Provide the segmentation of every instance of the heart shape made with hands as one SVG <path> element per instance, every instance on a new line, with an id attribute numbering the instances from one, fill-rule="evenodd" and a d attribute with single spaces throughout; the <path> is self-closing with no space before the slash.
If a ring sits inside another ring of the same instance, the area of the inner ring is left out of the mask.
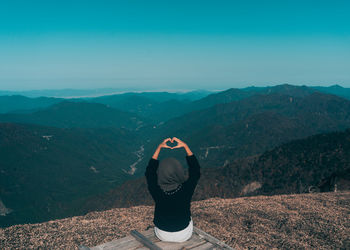
<path id="1" fill-rule="evenodd" d="M 174 149 L 174 147 L 175 147 L 179 144 L 173 139 L 170 140 L 172 141 L 167 141 L 166 144 L 168 146 L 172 149 Z"/>

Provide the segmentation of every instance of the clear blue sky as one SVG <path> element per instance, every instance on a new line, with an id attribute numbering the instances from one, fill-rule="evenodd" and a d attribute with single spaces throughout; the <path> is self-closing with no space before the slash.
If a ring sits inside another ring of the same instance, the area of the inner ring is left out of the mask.
<path id="1" fill-rule="evenodd" d="M 219 89 L 234 87 L 275 85 L 284 83 L 328 86 L 336 83 L 350 88 L 350 1 L 331 0 L 327 1 L 288 0 L 264 1 L 260 0 L 224 1 L 141 0 L 109 1 L 69 1 L 1 0 L 0 5 L 0 90 L 11 90 L 112 87 L 122 88 L 127 86 L 164 89 L 169 88 L 194 89 L 198 88 Z"/>

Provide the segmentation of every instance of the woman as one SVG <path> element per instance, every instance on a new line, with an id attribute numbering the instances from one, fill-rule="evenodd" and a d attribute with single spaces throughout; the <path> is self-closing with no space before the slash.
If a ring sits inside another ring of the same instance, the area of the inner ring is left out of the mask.
<path id="1" fill-rule="evenodd" d="M 190 208 L 192 196 L 200 176 L 200 166 L 195 156 L 184 141 L 174 137 L 165 139 L 158 147 L 149 162 L 145 174 L 147 181 L 149 191 L 155 202 L 154 220 L 155 228 L 154 228 L 156 236 L 162 241 L 177 242 L 182 242 L 191 238 L 193 230 L 193 225 Z M 182 147 L 187 151 L 186 160 L 189 167 L 189 176 L 187 180 L 185 179 L 184 170 L 180 162 L 174 158 L 171 157 L 163 159 L 159 164 L 158 156 L 162 148 L 168 148 L 173 149 Z M 167 142 L 173 143 L 175 140 L 178 144 L 174 147 L 170 147 Z"/>

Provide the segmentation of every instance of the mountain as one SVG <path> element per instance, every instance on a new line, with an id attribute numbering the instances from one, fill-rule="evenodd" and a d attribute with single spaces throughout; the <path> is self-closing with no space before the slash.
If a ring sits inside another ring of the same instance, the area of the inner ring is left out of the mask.
<path id="1" fill-rule="evenodd" d="M 125 89 L 109 88 L 102 88 L 100 89 L 48 89 L 38 90 L 16 91 L 8 91 L 0 90 L 0 95 L 20 95 L 33 98 L 40 97 L 44 97 L 67 98 L 79 97 L 94 96 L 98 96 L 123 92 L 125 92 Z"/>
<path id="2" fill-rule="evenodd" d="M 113 95 L 107 94 L 117 92 L 112 89 L 80 90 L 76 90 L 64 89 L 60 90 L 26 91 L 22 92 L 0 91 L 0 113 L 31 113 L 38 110 L 43 109 L 63 101 L 78 102 L 84 101 L 88 102 L 99 103 L 125 111 L 132 112 L 136 112 L 141 111 L 139 115 L 149 116 L 151 114 L 157 114 L 157 111 L 153 111 L 149 113 L 142 111 L 144 107 L 147 111 L 148 104 L 163 103 L 170 101 L 175 101 L 180 104 L 196 100 L 208 95 L 212 91 L 198 90 L 186 92 L 178 92 L 174 93 L 166 92 L 133 92 L 114 94 Z M 84 95 L 97 95 L 100 94 L 100 97 L 84 97 Z M 69 99 L 59 98 L 57 97 L 70 97 Z M 46 96 L 57 96 L 55 97 L 44 97 Z M 165 111 L 162 115 L 166 115 Z"/>
<path id="3" fill-rule="evenodd" d="M 15 96 L 0 96 L 0 113 L 15 113 L 13 112 L 19 113 L 17 112 L 24 113 L 31 112 L 35 110 L 46 108 L 54 104 L 61 102 L 64 99 L 54 98 L 42 97 L 34 98 L 30 98 L 23 96 L 17 95 L 13 95 Z"/>
<path id="4" fill-rule="evenodd" d="M 106 104 L 119 106 L 122 102 L 130 98 L 137 98 L 150 100 L 159 103 L 171 100 L 183 100 L 194 101 L 202 98 L 212 93 L 212 91 L 202 90 L 193 90 L 195 91 L 183 92 L 168 92 L 164 91 L 152 92 L 128 92 L 120 94 L 111 95 L 107 95 L 93 98 L 84 98 L 87 100 Z"/>
<path id="5" fill-rule="evenodd" d="M 134 112 L 141 116 L 149 116 L 159 123 L 183 114 L 187 112 L 206 108 L 221 103 L 226 103 L 243 99 L 258 94 L 269 94 L 273 93 L 288 94 L 295 96 L 302 96 L 317 91 L 328 94 L 332 94 L 349 99 L 350 97 L 350 89 L 335 85 L 328 87 L 318 87 L 296 86 L 288 84 L 281 84 L 283 85 L 261 87 L 231 88 L 224 91 L 216 91 L 198 90 L 186 92 L 178 92 L 174 93 L 168 92 L 131 92 L 123 93 L 114 89 L 76 90 L 72 89 L 33 91 L 16 92 L 6 91 L 0 91 L 0 109 L 0 113 L 17 112 L 27 112 L 41 108 L 44 108 L 64 100 L 61 98 L 51 98 L 43 96 L 70 97 L 69 101 L 74 101 L 78 102 L 83 100 L 90 102 L 102 103 L 123 111 Z M 167 102 L 171 102 L 168 107 Z M 168 109 L 168 113 L 163 111 Z"/>
<path id="6" fill-rule="evenodd" d="M 256 180 L 262 183 L 260 194 L 271 194 L 292 193 L 309 192 L 314 190 L 310 188 L 316 187 L 324 191 L 332 191 L 336 188 L 339 190 L 349 190 L 350 186 L 350 128 L 344 132 L 336 132 L 312 136 L 306 139 L 295 141 L 266 152 L 258 160 L 252 167 Z M 335 180 L 330 180 L 335 177 Z"/>
<path id="7" fill-rule="evenodd" d="M 181 94 L 177 93 L 159 92 L 128 93 L 117 95 L 106 96 L 90 99 L 87 101 L 102 103 L 121 110 L 132 112 L 144 117 L 152 117 L 153 121 L 157 123 L 162 123 L 168 120 L 182 115 L 192 111 L 208 108 L 221 103 L 227 103 L 247 98 L 257 94 L 270 94 L 272 93 L 287 94 L 300 97 L 308 95 L 316 91 L 316 90 L 303 86 L 302 87 L 285 84 L 271 87 L 267 87 L 255 88 L 255 87 L 240 89 L 232 88 L 222 91 L 214 93 L 206 92 L 200 92 L 193 98 L 195 92 L 190 92 Z"/>
<path id="8" fill-rule="evenodd" d="M 311 136 L 305 139 L 296 140 L 277 147 L 258 156 L 241 159 L 228 163 L 222 167 L 201 169 L 201 177 L 193 199 L 198 200 L 214 197 L 230 198 L 251 195 L 265 195 L 299 193 L 309 192 L 316 189 L 323 191 L 333 191 L 336 183 L 338 190 L 350 190 L 350 128 L 344 132 L 338 132 L 328 133 Z M 153 201 L 147 189 L 145 178 L 141 178 L 127 181 L 120 186 L 112 190 L 107 193 L 91 199 L 86 203 L 85 208 L 90 208 L 90 211 L 108 209 L 114 207 L 126 207 L 138 205 L 150 205 Z M 205 160 L 198 159 L 202 166 Z"/>
<path id="9" fill-rule="evenodd" d="M 193 221 L 195 226 L 237 249 L 349 249 L 350 220 L 348 214 L 350 207 L 350 192 L 265 196 L 249 197 L 233 199 L 224 199 L 214 198 L 206 200 L 192 202 L 191 207 Z M 82 216 L 50 221 L 45 223 L 17 225 L 6 228 L 0 229 L 0 238 L 3 249 L 77 249 L 79 245 L 91 247 L 130 235 L 131 230 L 143 231 L 153 227 L 153 218 L 154 206 L 138 206 L 125 209 L 121 208 L 98 212 L 92 212 Z"/>
<path id="10" fill-rule="evenodd" d="M 8 91 L 0 90 L 0 96 L 7 95 L 20 95 L 33 98 L 40 97 L 70 98 L 95 98 L 99 96 L 117 95 L 121 95 L 127 92 L 140 93 L 140 91 L 136 90 L 133 92 L 132 88 L 123 89 L 121 88 L 101 88 L 97 89 L 54 89 L 38 90 L 16 91 Z M 186 92 L 179 92 L 175 94 L 168 92 L 171 100 L 172 97 L 178 98 L 183 98 L 193 100 L 201 98 L 212 92 L 204 89 L 195 90 Z M 151 93 L 159 93 L 155 91 L 153 92 L 142 92 L 140 94 L 150 96 L 154 95 Z"/>
<path id="11" fill-rule="evenodd" d="M 185 113 L 187 107 L 190 102 L 189 100 L 173 99 L 167 99 L 170 97 L 177 97 L 177 95 L 165 92 L 166 93 L 153 93 L 153 95 L 147 95 L 130 93 L 122 94 L 124 95 L 108 96 L 102 97 L 90 100 L 90 101 L 104 104 L 117 109 L 123 110 L 127 112 L 131 112 L 143 117 L 147 117 L 151 118 L 154 123 L 158 123 L 164 120 L 166 120 L 178 115 Z"/>
<path id="12" fill-rule="evenodd" d="M 242 194 L 249 195 L 265 191 L 270 193 L 279 188 L 262 177 L 269 174 L 279 182 L 273 171 L 264 165 L 255 165 L 260 155 L 286 143 L 320 133 L 343 130 L 350 127 L 350 101 L 334 95 L 321 93 L 310 88 L 285 85 L 265 88 L 253 88 L 237 91 L 233 89 L 209 95 L 200 100 L 166 99 L 169 95 L 165 93 L 160 106 L 149 96 L 126 94 L 122 106 L 133 110 L 133 113 L 116 109 L 106 104 L 89 102 L 85 100 L 73 100 L 60 102 L 46 108 L 24 114 L 0 114 L 0 121 L 18 122 L 22 124 L 0 124 L 1 161 L 0 166 L 0 213 L 1 225 L 8 225 L 27 221 L 34 222 L 80 214 L 95 209 L 117 206 L 117 203 L 130 205 L 149 201 L 144 184 L 135 179 L 125 183 L 119 189 L 115 188 L 125 181 L 143 176 L 147 162 L 160 142 L 165 138 L 175 136 L 185 141 L 200 160 L 204 173 L 203 181 L 208 175 L 208 182 L 201 183 L 197 199 L 202 199 L 220 194 L 224 197 L 236 197 Z M 347 169 L 337 169 L 341 172 L 326 173 L 323 169 L 315 175 L 316 180 L 323 178 L 323 185 L 313 184 L 313 180 L 300 176 L 297 184 L 289 183 L 293 191 L 297 185 L 301 192 L 308 187 L 322 190 L 333 184 L 336 176 L 341 175 L 347 176 Z M 173 150 L 163 149 L 160 157 L 171 156 L 177 157 L 185 165 L 184 149 Z M 145 118 L 139 114 L 143 112 L 151 112 L 168 113 L 168 119 L 156 124 L 153 120 L 157 115 Z M 190 111 L 189 107 L 198 101 L 203 108 Z M 157 108 L 147 106 L 149 102 L 154 103 Z M 282 186 L 280 192 L 290 192 Z M 288 182 L 288 177 L 282 176 L 283 181 Z M 247 91 L 254 94 L 248 95 L 241 91 Z M 177 117 L 169 118 L 179 111 Z M 267 172 L 256 171 L 263 168 Z M 224 177 L 229 175 L 230 182 Z"/>
<path id="13" fill-rule="evenodd" d="M 229 103 L 233 101 L 237 101 L 259 94 L 271 94 L 275 93 L 282 94 L 287 94 L 296 97 L 304 97 L 316 91 L 306 86 L 297 86 L 286 84 L 282 84 L 284 85 L 280 85 L 269 87 L 250 87 L 239 89 L 235 88 L 231 88 L 220 92 L 211 94 L 199 100 L 193 102 L 192 106 L 192 110 L 197 110 L 206 108 L 222 103 Z"/>
<path id="14" fill-rule="evenodd" d="M 149 122 L 149 119 L 141 118 L 134 114 L 112 108 L 105 105 L 96 103 L 80 102 L 65 101 L 53 105 L 48 108 L 28 114 L 4 114 L 0 115 L 0 121 L 3 122 L 28 123 L 49 126 L 68 128 L 74 127 L 87 128 L 111 127 L 126 128 L 133 130 L 137 129 Z"/>
<path id="15" fill-rule="evenodd" d="M 349 88 L 345 88 L 339 85 L 331 85 L 333 86 L 325 87 L 318 86 L 314 87 L 310 87 L 320 92 L 332 94 L 349 99 L 350 99 L 350 90 Z"/>
<path id="16" fill-rule="evenodd" d="M 138 146 L 144 145 L 144 155 L 151 156 L 157 146 L 164 138 L 176 136 L 184 140 L 203 162 L 203 167 L 217 167 L 222 166 L 237 159 L 259 154 L 283 143 L 319 133 L 345 129 L 350 127 L 350 101 L 333 95 L 324 94 L 317 92 L 312 92 L 303 89 L 293 92 L 295 96 L 277 93 L 259 94 L 237 101 L 215 105 L 209 108 L 190 112 L 158 125 L 145 125 L 135 132 L 143 143 Z M 142 176 L 147 161 L 146 156 L 136 166 L 135 176 Z M 166 150 L 164 155 L 170 155 L 181 156 L 181 150 L 174 151 Z"/>
<path id="17" fill-rule="evenodd" d="M 170 120 L 153 128 L 144 127 L 149 140 L 154 141 L 159 141 L 163 138 L 176 136 L 186 141 L 201 159 L 205 160 L 205 167 L 212 166 L 222 166 L 225 162 L 244 157 L 259 154 L 276 146 L 286 142 L 319 133 L 347 129 L 350 125 L 350 101 L 333 95 L 315 92 L 304 96 L 295 96 L 276 93 L 255 95 L 241 100 L 228 103 L 218 104 L 209 108 L 191 112 Z"/>
<path id="18" fill-rule="evenodd" d="M 221 103 L 229 103 L 233 101 L 237 101 L 259 94 L 283 94 L 295 97 L 304 97 L 315 92 L 322 92 L 326 94 L 333 94 L 342 97 L 350 98 L 350 89 L 338 86 L 322 87 L 316 87 L 298 86 L 287 84 L 280 85 L 263 87 L 230 88 L 226 90 L 212 93 L 208 91 L 196 91 L 184 93 L 154 92 L 130 93 L 100 97 L 87 100 L 91 101 L 101 103 L 123 110 L 136 113 L 142 116 L 149 116 L 158 122 L 164 122 L 171 118 L 179 116 L 192 111 L 208 108 Z"/>
<path id="19" fill-rule="evenodd" d="M 186 92 L 178 92 L 174 93 L 166 92 L 131 92 L 108 95 L 103 95 L 99 97 L 71 98 L 69 102 L 79 102 L 83 101 L 104 104 L 113 108 L 120 110 L 137 114 L 138 116 L 150 118 L 153 123 L 163 123 L 168 120 L 192 111 L 208 108 L 217 104 L 241 100 L 257 94 L 270 94 L 274 93 L 287 94 L 297 97 L 305 96 L 317 91 L 334 94 L 344 97 L 349 98 L 348 92 L 350 93 L 349 89 L 343 88 L 339 86 L 323 87 L 317 87 L 295 86 L 287 84 L 264 87 L 250 87 L 239 89 L 235 88 L 231 88 L 224 91 L 216 92 L 201 90 Z M 46 108 L 56 103 L 64 101 L 64 99 L 43 97 L 37 98 L 29 98 L 22 96 L 0 96 L 0 113 L 18 112 L 23 113 L 31 113 L 39 109 Z M 61 96 L 63 92 L 71 96 L 96 92 L 104 90 L 99 90 L 88 90 L 84 92 L 77 90 L 70 90 L 54 91 L 50 94 L 57 92 L 57 96 Z M 46 94 L 45 90 L 42 94 Z"/>
<path id="20" fill-rule="evenodd" d="M 143 148 L 139 148 L 140 141 L 134 134 L 125 129 L 111 128 L 105 129 L 59 128 L 20 124 L 0 123 L 0 204 L 0 214 L 7 216 L 0 216 L 0 225 L 3 226 L 24 223 L 44 221 L 55 218 L 77 215 L 83 203 L 87 198 L 100 193 L 104 193 L 131 178 L 128 172 L 132 170 L 133 164 L 139 160 L 142 155 Z"/>
<path id="21" fill-rule="evenodd" d="M 158 123 L 183 114 L 187 112 L 190 107 L 190 103 L 207 95 L 212 92 L 204 91 L 191 91 L 193 92 L 181 93 L 157 92 L 127 93 L 118 95 L 105 96 L 87 100 L 108 105 L 115 108 L 129 112 L 135 113 L 143 117 L 151 117 L 154 122 Z"/>
<path id="22" fill-rule="evenodd" d="M 265 112 L 273 112 L 283 114 L 286 116 L 293 115 L 298 113 L 319 112 L 323 111 L 324 107 L 328 109 L 328 104 L 332 103 L 332 105 L 349 105 L 350 102 L 342 98 L 331 95 L 323 94 L 317 92 L 301 97 L 288 94 L 275 93 L 254 95 L 250 97 L 238 101 L 234 101 L 227 103 L 222 103 L 197 111 L 190 112 L 182 116 L 170 120 L 161 125 L 167 129 L 174 124 L 182 124 L 178 130 L 183 130 L 184 128 L 193 127 L 197 129 L 203 127 L 214 124 L 227 125 L 239 120 L 243 120 L 253 115 Z M 339 113 L 336 109 L 326 111 L 323 113 L 332 115 L 332 111 Z"/>

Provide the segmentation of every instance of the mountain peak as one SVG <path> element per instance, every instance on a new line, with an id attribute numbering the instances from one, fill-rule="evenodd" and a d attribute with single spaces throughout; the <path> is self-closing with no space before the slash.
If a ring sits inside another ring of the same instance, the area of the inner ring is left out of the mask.
<path id="1" fill-rule="evenodd" d="M 337 89 L 345 89 L 343 87 L 337 84 L 333 85 L 332 85 L 328 88 Z"/>

